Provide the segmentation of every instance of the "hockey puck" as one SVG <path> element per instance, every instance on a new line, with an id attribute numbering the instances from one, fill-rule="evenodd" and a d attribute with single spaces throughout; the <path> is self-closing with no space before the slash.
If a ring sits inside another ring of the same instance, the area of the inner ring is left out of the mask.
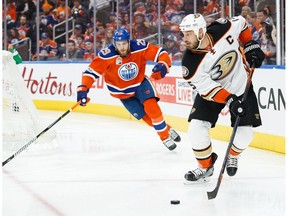
<path id="1" fill-rule="evenodd" d="M 175 205 L 180 204 L 180 200 L 172 200 L 169 202 L 173 205 Z"/>

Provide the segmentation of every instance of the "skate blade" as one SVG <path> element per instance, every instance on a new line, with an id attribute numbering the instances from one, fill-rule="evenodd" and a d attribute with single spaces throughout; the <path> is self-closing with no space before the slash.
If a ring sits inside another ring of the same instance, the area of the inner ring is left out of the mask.
<path id="1" fill-rule="evenodd" d="M 190 181 L 186 179 L 184 180 L 183 184 L 186 185 L 197 185 L 198 184 L 210 182 L 210 178 L 208 177 L 204 178 L 202 178 L 196 181 Z"/>

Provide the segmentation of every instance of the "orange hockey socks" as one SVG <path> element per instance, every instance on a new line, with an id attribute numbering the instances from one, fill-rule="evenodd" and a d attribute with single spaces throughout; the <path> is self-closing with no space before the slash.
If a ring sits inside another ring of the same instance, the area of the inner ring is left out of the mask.
<path id="1" fill-rule="evenodd" d="M 155 98 L 151 98 L 143 102 L 145 113 L 150 117 L 153 126 L 162 141 L 168 138 L 169 136 L 169 128 L 165 121 L 163 117 L 162 112 Z M 148 125 L 147 121 L 144 120 L 147 118 L 143 119 Z"/>

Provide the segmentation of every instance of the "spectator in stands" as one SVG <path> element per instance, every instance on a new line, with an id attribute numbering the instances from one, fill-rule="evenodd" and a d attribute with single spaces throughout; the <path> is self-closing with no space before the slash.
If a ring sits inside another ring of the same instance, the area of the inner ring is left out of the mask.
<path id="1" fill-rule="evenodd" d="M 83 28 L 81 24 L 76 24 L 74 28 L 73 34 L 71 35 L 69 39 L 75 41 L 76 43 L 76 38 L 81 35 L 83 35 Z"/>
<path id="2" fill-rule="evenodd" d="M 18 31 L 20 36 L 22 39 L 26 38 L 26 36 L 29 30 L 30 30 L 30 26 L 28 24 L 26 15 L 21 15 L 20 18 L 19 23 L 16 28 L 17 28 Z"/>
<path id="3" fill-rule="evenodd" d="M 175 53 L 172 57 L 172 61 L 180 62 L 182 59 L 184 53 L 186 49 L 186 43 L 183 41 L 181 41 L 179 45 L 179 52 Z"/>
<path id="4" fill-rule="evenodd" d="M 251 12 L 247 15 L 246 19 L 250 30 L 252 34 L 252 39 L 258 42 L 259 44 L 260 42 L 260 31 L 262 27 L 261 27 L 260 23 L 257 22 L 256 12 Z"/>
<path id="5" fill-rule="evenodd" d="M 88 19 L 88 12 L 82 5 L 80 0 L 73 0 L 73 5 L 74 5 L 71 10 L 71 14 L 75 20 L 75 22 L 80 23 L 87 23 Z"/>
<path id="6" fill-rule="evenodd" d="M 60 0 L 60 5 L 56 8 L 57 12 L 57 17 L 58 15 L 59 19 L 63 19 L 64 21 L 66 18 L 66 1 L 64 0 Z M 71 9 L 68 5 L 67 9 L 68 13 L 68 17 L 70 17 L 71 13 Z"/>
<path id="7" fill-rule="evenodd" d="M 17 13 L 17 17 L 19 17 L 24 14 L 29 21 L 34 19 L 36 14 L 36 5 L 33 0 L 17 0 L 17 7 L 16 9 Z"/>
<path id="8" fill-rule="evenodd" d="M 180 33 L 181 33 L 179 27 L 179 25 L 172 25 L 170 30 L 170 34 L 176 37 L 177 39 L 177 41 L 181 41 L 182 37 Z"/>
<path id="9" fill-rule="evenodd" d="M 100 41 L 104 42 L 106 36 L 106 32 L 104 26 L 104 24 L 100 23 L 98 23 L 97 28 L 96 36 L 97 40 L 102 40 Z"/>
<path id="10" fill-rule="evenodd" d="M 267 15 L 267 17 L 265 21 L 266 22 L 268 22 L 272 27 L 272 31 L 271 33 L 272 39 L 275 45 L 276 43 L 276 27 L 274 21 L 272 17 L 272 9 L 271 5 L 264 5 L 266 6 L 262 9 L 265 11 L 266 11 Z M 275 15 L 275 10 L 274 13 Z"/>
<path id="11" fill-rule="evenodd" d="M 104 48 L 103 45 L 103 41 L 99 40 L 96 40 L 96 51 L 97 55 L 100 51 L 100 50 Z"/>
<path id="12" fill-rule="evenodd" d="M 17 48 L 19 45 L 19 43 L 18 43 L 17 42 L 18 42 L 22 40 L 17 29 L 15 28 L 11 28 L 13 29 L 8 30 L 8 44 L 14 44 L 15 44 L 13 48 Z M 16 44 L 17 43 L 17 44 L 16 45 L 15 42 Z"/>
<path id="13" fill-rule="evenodd" d="M 6 7 L 3 10 L 2 16 L 2 20 L 4 20 L 4 10 L 6 10 L 7 29 L 8 30 L 12 28 L 16 27 L 16 22 L 17 18 L 16 11 L 16 7 L 15 2 L 11 1 L 13 0 L 8 0 L 6 6 L 2 5 L 2 7 Z"/>
<path id="14" fill-rule="evenodd" d="M 273 26 L 274 24 L 275 26 L 274 21 L 272 17 L 272 10 L 270 6 L 271 5 L 264 5 L 266 6 L 262 9 L 266 12 L 267 16 L 267 17 L 265 21 L 268 22 L 269 22 L 269 24 Z"/>
<path id="15" fill-rule="evenodd" d="M 134 13 L 141 13 L 146 14 L 146 8 L 144 2 L 140 1 L 138 2 L 134 4 L 133 3 L 133 7 L 135 11 Z"/>
<path id="16" fill-rule="evenodd" d="M 163 4 L 164 5 L 160 5 L 160 20 L 164 33 L 170 30 L 171 26 L 171 24 L 166 15 L 165 10 L 165 5 Z M 158 14 L 156 15 L 154 19 L 155 25 L 157 25 L 158 19 Z"/>
<path id="17" fill-rule="evenodd" d="M 117 29 L 116 20 L 116 13 L 112 12 L 109 14 L 109 20 L 106 24 L 106 28 L 113 28 L 113 30 L 116 30 Z"/>
<path id="18" fill-rule="evenodd" d="M 145 1 L 144 5 L 146 9 L 146 13 L 148 14 L 150 13 L 154 13 L 156 12 L 157 14 L 157 9 L 156 5 L 157 6 L 155 2 L 153 1 L 155 0 L 146 0 L 146 3 Z"/>
<path id="19" fill-rule="evenodd" d="M 58 24 L 56 29 L 55 27 L 55 31 L 54 33 L 56 38 L 55 40 L 60 47 L 63 48 L 66 46 L 66 35 L 65 37 L 66 29 L 66 21 L 65 23 L 66 17 L 64 13 L 60 13 L 60 16 L 58 16 L 58 11 L 59 10 L 55 9 L 52 11 L 53 15 L 57 16 L 58 20 Z M 71 29 L 72 27 L 72 23 L 70 22 L 68 22 L 68 28 Z M 47 30 L 44 30 L 44 32 L 47 32 Z M 60 36 L 61 35 L 63 36 Z"/>
<path id="20" fill-rule="evenodd" d="M 84 39 L 84 35 L 80 35 L 76 37 L 76 48 L 79 49 L 83 54 L 85 50 Z"/>
<path id="21" fill-rule="evenodd" d="M 83 58 L 84 62 L 85 61 L 91 62 L 95 57 L 100 50 L 96 50 L 96 55 L 94 55 L 94 52 L 93 41 L 89 39 L 86 39 L 84 42 L 85 48 Z"/>
<path id="22" fill-rule="evenodd" d="M 266 64 L 275 65 L 276 63 L 276 47 L 272 39 L 271 33 L 272 33 L 273 26 L 266 22 L 261 23 L 261 24 L 263 28 L 263 32 L 260 39 L 261 39 L 260 46 L 265 55 L 265 58 L 263 63 Z"/>
<path id="23" fill-rule="evenodd" d="M 172 26 L 173 25 L 179 25 L 182 20 L 183 19 L 185 15 L 185 11 L 182 10 L 183 3 L 179 0 L 174 0 L 172 5 L 169 7 L 171 7 L 169 11 L 166 12 L 166 15 Z"/>
<path id="24" fill-rule="evenodd" d="M 43 14 L 41 16 L 41 23 L 46 26 L 52 31 L 53 30 L 53 26 L 57 24 L 58 24 L 58 18 L 56 14 L 57 14 L 56 10 L 53 10 L 51 14 L 51 10 L 54 8 L 49 4 L 47 3 L 46 5 L 46 3 L 42 5 Z"/>
<path id="25" fill-rule="evenodd" d="M 150 28 L 149 24 L 145 19 L 145 15 L 143 13 L 139 12 L 138 12 L 134 14 L 134 21 L 132 25 L 132 30 L 133 38 L 136 39 L 142 39 L 146 37 L 150 34 Z"/>
<path id="26" fill-rule="evenodd" d="M 128 10 L 127 10 L 123 12 L 122 10 L 121 15 L 123 24 L 127 27 L 128 25 L 130 28 L 130 19 L 129 15 Z M 129 31 L 128 28 L 127 31 Z"/>
<path id="27" fill-rule="evenodd" d="M 165 14 L 167 17 L 170 16 L 171 13 L 174 9 L 174 5 L 173 4 L 174 0 L 166 0 L 166 4 L 163 6 L 165 6 L 164 11 L 165 9 Z"/>
<path id="28" fill-rule="evenodd" d="M 250 12 L 251 14 L 251 8 L 248 6 L 243 6 L 241 11 L 241 15 L 246 19 L 247 19 L 247 16 Z"/>
<path id="29" fill-rule="evenodd" d="M 147 19 L 148 24 L 149 22 L 150 27 L 154 28 L 155 30 L 157 27 L 158 21 L 157 16 L 158 16 L 156 12 L 150 12 L 152 13 L 148 13 L 145 15 Z"/>
<path id="30" fill-rule="evenodd" d="M 118 11 L 120 11 L 120 12 L 124 10 L 128 10 L 129 4 L 129 0 L 119 0 L 121 1 L 117 1 L 119 2 L 118 7 Z"/>
<path id="31" fill-rule="evenodd" d="M 113 44 L 113 40 L 114 30 L 113 28 L 107 28 L 106 31 L 106 35 L 103 45 L 103 47 L 106 47 L 110 45 L 111 44 Z"/>
<path id="32" fill-rule="evenodd" d="M 207 6 L 204 6 L 203 12 L 203 16 L 205 16 L 211 14 L 219 13 L 220 11 L 220 7 L 218 3 L 218 0 L 211 0 L 209 1 Z"/>
<path id="33" fill-rule="evenodd" d="M 252 0 L 239 0 L 238 3 L 239 6 L 242 7 L 247 6 L 251 8 L 252 8 L 253 5 L 254 7 L 254 1 Z"/>
<path id="34" fill-rule="evenodd" d="M 71 40 L 69 40 L 68 43 L 68 55 L 67 60 L 74 61 L 81 61 L 83 60 L 83 56 L 84 54 L 81 50 L 76 48 L 76 46 L 75 41 Z M 61 59 L 64 60 L 66 59 Z"/>
<path id="35" fill-rule="evenodd" d="M 261 24 L 263 22 L 269 22 L 267 23 L 271 24 L 271 22 L 270 18 L 269 18 L 267 13 L 266 10 L 260 10 L 259 12 L 258 10 L 256 17 L 257 15 L 257 22 Z"/>
<path id="36" fill-rule="evenodd" d="M 88 23 L 86 27 L 87 27 L 85 32 L 84 35 L 84 42 L 86 39 L 90 39 L 92 42 L 94 39 L 94 30 L 93 23 Z"/>
<path id="37" fill-rule="evenodd" d="M 122 20 L 121 16 L 117 16 L 115 19 L 116 28 L 118 29 L 120 28 L 124 28 L 126 27 L 122 24 Z"/>
<path id="38" fill-rule="evenodd" d="M 172 35 L 168 35 L 167 38 L 164 38 L 164 47 L 168 53 L 171 59 L 172 59 L 173 56 L 180 51 L 179 48 L 179 46 L 177 42 L 177 37 L 171 34 Z"/>
<path id="39" fill-rule="evenodd" d="M 57 54 L 58 56 L 58 51 L 57 44 L 56 42 L 50 39 L 50 35 L 47 33 L 45 32 L 41 34 L 41 39 L 39 42 L 39 60 L 43 61 L 56 60 L 58 59 Z M 32 60 L 36 60 L 37 56 L 37 52 L 33 57 Z"/>
<path id="40" fill-rule="evenodd" d="M 53 5 L 52 6 L 49 2 L 49 0 L 44 0 L 41 5 L 41 9 L 44 10 L 45 9 L 49 9 L 49 12 L 54 8 Z"/>
<path id="41" fill-rule="evenodd" d="M 212 24 L 215 20 L 215 18 L 214 17 L 205 17 L 206 25 L 207 26 L 211 25 L 211 22 Z"/>

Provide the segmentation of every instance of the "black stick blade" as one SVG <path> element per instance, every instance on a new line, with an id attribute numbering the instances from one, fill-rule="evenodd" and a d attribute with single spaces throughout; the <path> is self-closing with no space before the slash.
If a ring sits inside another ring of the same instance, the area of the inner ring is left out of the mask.
<path id="1" fill-rule="evenodd" d="M 216 198 L 217 195 L 222 181 L 224 170 L 223 168 L 221 171 L 219 176 L 217 182 L 216 186 L 213 191 L 207 192 L 208 200 L 210 200 Z M 225 168 L 226 163 L 224 162 L 223 166 L 222 167 L 222 168 L 224 167 Z"/>
<path id="2" fill-rule="evenodd" d="M 207 192 L 208 200 L 210 200 L 216 198 L 218 190 L 215 190 L 219 188 L 217 188 L 216 187 L 213 191 Z"/>

